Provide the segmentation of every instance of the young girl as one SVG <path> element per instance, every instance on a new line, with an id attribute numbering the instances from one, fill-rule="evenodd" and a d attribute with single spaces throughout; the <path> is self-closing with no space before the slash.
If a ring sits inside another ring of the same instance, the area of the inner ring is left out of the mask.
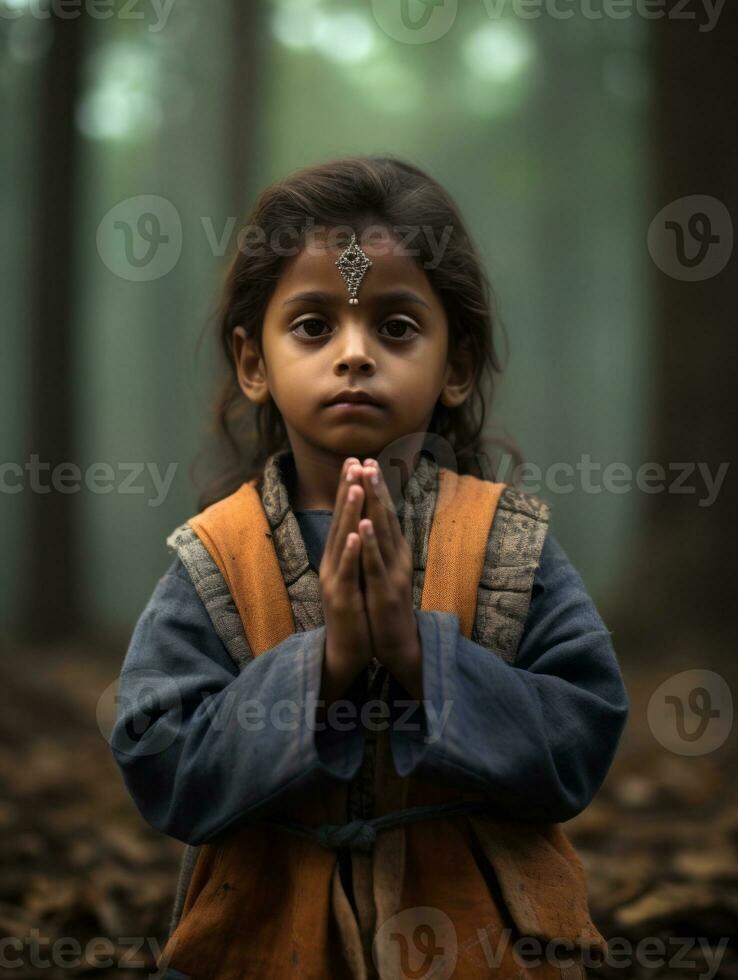
<path id="1" fill-rule="evenodd" d="M 498 373 L 489 286 L 461 217 L 447 193 L 426 173 L 393 157 L 351 157 L 300 170 L 262 192 L 227 276 L 219 330 L 227 368 L 216 414 L 232 455 L 231 465 L 199 502 L 199 512 L 166 539 L 175 556 L 135 627 L 122 669 L 112 749 L 137 808 L 151 825 L 187 844 L 168 942 L 159 964 L 167 977 L 218 978 L 577 978 L 606 944 L 589 917 L 583 866 L 559 825 L 587 807 L 608 773 L 628 714 L 628 699 L 611 639 L 578 574 L 548 528 L 549 507 L 540 499 L 493 480 L 480 435 L 486 421 L 482 382 Z"/>

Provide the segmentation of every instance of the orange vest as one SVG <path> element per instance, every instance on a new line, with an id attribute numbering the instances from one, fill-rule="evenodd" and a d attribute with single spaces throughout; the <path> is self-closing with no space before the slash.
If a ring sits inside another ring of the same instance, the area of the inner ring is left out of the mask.
<path id="1" fill-rule="evenodd" d="M 560 825 L 510 821 L 487 812 L 460 816 L 441 816 L 379 831 L 372 852 L 351 851 L 356 915 L 340 880 L 337 852 L 279 826 L 246 821 L 200 849 L 179 922 L 169 938 L 159 961 L 196 980 L 270 979 L 330 980 L 384 978 L 521 978 L 577 980 L 586 976 L 580 961 L 585 948 L 603 955 L 607 943 L 589 918 L 584 867 Z M 293 612 L 255 479 L 187 521 L 217 565 L 234 600 L 253 654 L 258 656 L 296 632 Z M 504 486 L 440 468 L 437 500 L 428 539 L 427 564 L 419 609 L 456 613 L 462 634 L 470 638 L 490 530 Z M 378 733 L 375 816 L 418 806 L 483 799 L 482 795 L 395 774 L 387 730 Z M 336 781 L 327 788 L 296 793 L 278 815 L 311 826 L 346 823 L 347 785 Z M 525 936 L 540 940 L 538 965 L 527 966 L 513 943 Z M 560 943 L 555 952 L 564 966 L 547 961 L 543 951 L 552 939 Z"/>

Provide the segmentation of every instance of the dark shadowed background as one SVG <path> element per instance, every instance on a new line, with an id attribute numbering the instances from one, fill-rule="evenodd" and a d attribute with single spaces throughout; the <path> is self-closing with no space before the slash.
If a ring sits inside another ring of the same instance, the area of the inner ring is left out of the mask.
<path id="1" fill-rule="evenodd" d="M 588 870 L 594 923 L 632 949 L 596 973 L 615 977 L 738 976 L 738 844 L 734 708 L 736 667 L 734 408 L 738 380 L 734 332 L 738 293 L 733 235 L 738 213 L 738 80 L 736 7 L 713 0 L 441 0 L 435 6 L 420 0 L 110 0 L 0 0 L 3 322 L 0 361 L 0 508 L 4 560 L 0 565 L 0 934 L 20 940 L 1 965 L 16 977 L 127 976 L 148 968 L 165 934 L 181 845 L 148 827 L 131 804 L 106 744 L 117 676 L 135 620 L 171 559 L 164 537 L 196 511 L 198 453 L 206 451 L 215 357 L 211 319 L 237 234 L 259 189 L 296 167 L 345 153 L 388 152 L 409 158 L 441 181 L 461 206 L 501 304 L 506 371 L 494 410 L 495 427 L 515 441 L 532 467 L 522 485 L 552 504 L 552 529 L 585 580 L 612 635 L 631 696 L 631 717 L 614 766 L 592 806 L 566 826 Z M 96 968 L 90 942 L 107 938 L 115 965 Z M 39 966 L 30 953 L 33 935 L 51 965 Z M 50 951 L 60 937 L 73 941 L 66 958 Z"/>

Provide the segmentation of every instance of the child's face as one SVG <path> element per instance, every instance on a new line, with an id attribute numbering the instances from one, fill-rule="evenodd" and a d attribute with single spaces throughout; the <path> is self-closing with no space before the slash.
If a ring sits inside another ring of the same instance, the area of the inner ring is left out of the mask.
<path id="1" fill-rule="evenodd" d="M 389 235 L 379 240 L 376 235 L 362 247 L 372 261 L 357 291 L 358 305 L 349 305 L 349 291 L 335 263 L 343 248 L 323 242 L 304 250 L 287 263 L 266 311 L 263 327 L 263 359 L 241 335 L 234 343 L 241 388 L 256 403 L 272 398 L 282 414 L 293 451 L 326 452 L 340 456 L 375 456 L 388 444 L 411 433 L 425 433 L 439 396 L 448 405 L 460 404 L 471 390 L 471 366 L 447 364 L 448 326 L 444 309 L 416 260 L 401 250 Z M 345 388 L 365 390 L 379 404 L 347 408 L 327 403 Z"/>

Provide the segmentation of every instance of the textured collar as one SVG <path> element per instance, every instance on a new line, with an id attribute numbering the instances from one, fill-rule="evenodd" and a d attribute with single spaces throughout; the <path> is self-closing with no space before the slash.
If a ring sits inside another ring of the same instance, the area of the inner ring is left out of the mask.
<path id="1" fill-rule="evenodd" d="M 320 599 L 318 575 L 310 565 L 307 549 L 289 495 L 289 487 L 294 485 L 295 466 L 292 449 L 283 449 L 271 455 L 265 463 L 260 488 L 262 501 L 285 582 L 292 602 L 298 630 L 307 630 L 323 624 L 322 603 Z M 407 481 L 402 497 L 396 506 L 404 536 L 411 547 L 414 563 L 414 606 L 419 607 L 427 556 L 428 538 L 438 491 L 438 464 L 426 454 L 422 454 Z"/>
<path id="2" fill-rule="evenodd" d="M 417 540 L 418 550 L 422 555 L 425 550 L 417 539 L 427 538 L 436 500 L 438 485 L 438 464 L 427 455 L 421 454 L 417 465 L 408 478 L 402 498 L 396 505 L 404 536 L 412 546 Z M 295 469 L 294 456 L 291 449 L 283 449 L 272 454 L 265 463 L 261 485 L 262 502 L 271 527 L 275 531 L 285 520 L 291 527 L 293 532 L 299 533 L 299 526 L 293 511 L 288 488 L 294 485 Z M 296 548 L 300 553 L 292 556 L 295 567 L 301 570 L 308 561 L 304 542 L 302 549 Z"/>

